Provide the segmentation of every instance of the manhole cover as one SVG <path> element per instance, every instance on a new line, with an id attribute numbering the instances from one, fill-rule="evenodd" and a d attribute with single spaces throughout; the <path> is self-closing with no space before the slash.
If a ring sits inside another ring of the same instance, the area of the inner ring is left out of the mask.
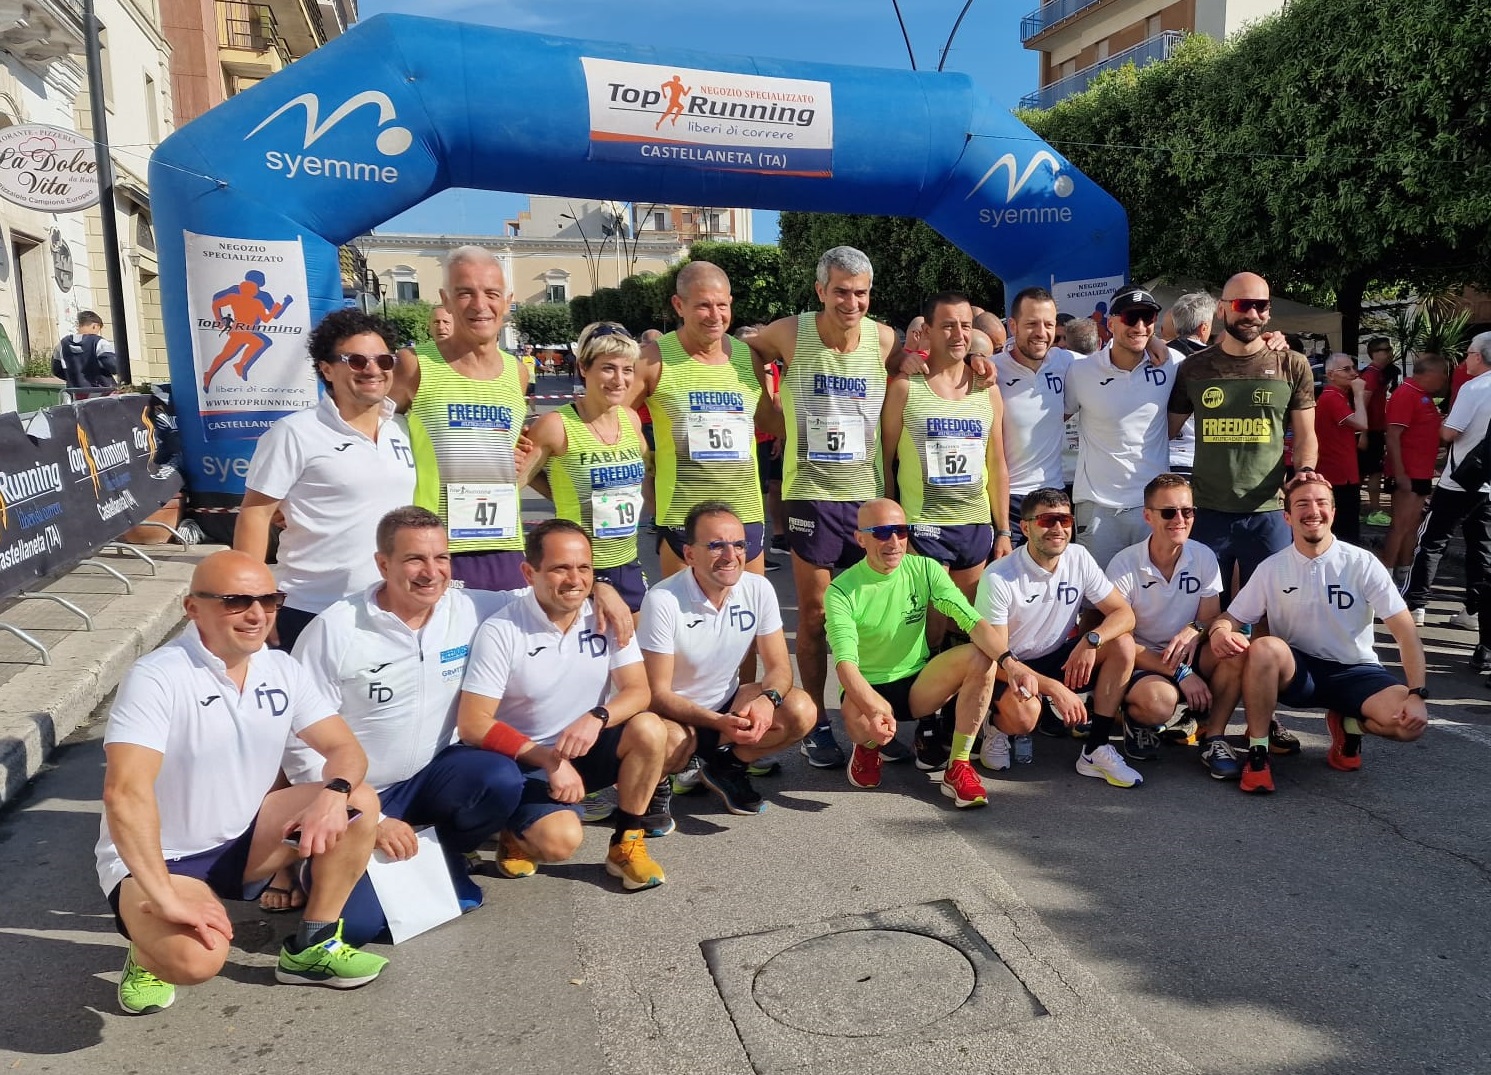
<path id="1" fill-rule="evenodd" d="M 752 986 L 753 998 L 762 1011 L 778 1022 L 803 1032 L 840 1037 L 872 1037 L 920 1029 L 954 1012 L 968 999 L 975 986 L 975 971 L 966 957 L 954 946 L 936 938 L 902 930 L 865 929 L 833 933 L 806 940 L 779 953 L 759 968 Z"/>

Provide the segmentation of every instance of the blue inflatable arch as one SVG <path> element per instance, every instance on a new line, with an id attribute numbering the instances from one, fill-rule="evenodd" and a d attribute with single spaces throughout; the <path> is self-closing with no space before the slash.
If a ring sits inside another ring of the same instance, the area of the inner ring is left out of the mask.
<path id="1" fill-rule="evenodd" d="M 1121 284 L 1127 267 L 1127 223 L 1122 207 L 963 76 L 783 61 L 558 38 L 415 17 L 384 15 L 369 20 L 276 75 L 194 120 L 159 145 L 150 167 L 170 368 L 192 488 L 200 506 L 237 500 L 256 437 L 278 416 L 314 402 L 317 387 L 303 348 L 307 329 L 343 302 L 338 246 L 448 187 L 523 191 L 575 197 L 920 217 L 1002 279 L 1010 291 L 1035 284 L 1053 288 L 1064 309 L 1077 313 Z"/>

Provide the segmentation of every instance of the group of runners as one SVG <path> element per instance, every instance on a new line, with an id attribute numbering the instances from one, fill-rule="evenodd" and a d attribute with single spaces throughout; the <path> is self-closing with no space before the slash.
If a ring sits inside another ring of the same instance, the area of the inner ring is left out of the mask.
<path id="1" fill-rule="evenodd" d="M 1332 537 L 1333 489 L 1316 471 L 1309 364 L 1267 334 L 1268 284 L 1244 272 L 1225 285 L 1220 340 L 1186 357 L 1155 337 L 1161 308 L 1144 288 L 1122 287 L 1107 304 L 1107 345 L 1084 357 L 1060 348 L 1057 303 L 1039 287 L 1011 297 L 1006 325 L 954 291 L 930 297 L 908 340 L 868 317 L 874 270 L 859 250 L 829 249 L 817 266 L 818 309 L 733 337 L 730 282 L 716 265 L 690 262 L 676 276 L 677 329 L 643 343 L 612 322 L 587 325 L 577 347 L 584 394 L 528 425 L 526 369 L 497 345 L 510 294 L 498 259 L 466 246 L 450 255 L 433 345 L 409 353 L 383 322 L 354 310 L 329 314 L 308 341 L 325 393 L 317 408 L 280 420 L 257 445 L 232 549 L 204 558 L 192 579 L 185 632 L 129 670 L 110 715 L 98 878 L 131 945 L 118 996 L 126 1012 L 154 1013 L 221 968 L 233 933 L 221 899 L 250 899 L 303 914 L 277 960 L 279 981 L 349 988 L 375 979 L 388 961 L 361 947 L 387 934 L 387 911 L 364 872 L 371 854 L 398 861 L 421 853 L 417 828 L 432 827 L 463 910 L 483 900 L 469 875 L 478 849 L 495 840 L 495 870 L 513 879 L 576 854 L 584 817 L 612 819 L 605 868 L 629 892 L 665 882 L 646 842 L 673 831 L 672 796 L 702 785 L 736 815 L 758 814 L 766 802 L 753 781 L 780 768 L 772 756 L 795 744 L 815 768 L 845 767 L 852 786 L 878 787 L 883 763 L 915 759 L 957 808 L 985 806 L 989 791 L 972 760 L 995 773 L 1031 756 L 1031 732 L 1077 739 L 1075 771 L 1121 789 L 1137 786 L 1165 731 L 1199 743 L 1208 773 L 1255 793 L 1275 790 L 1270 756 L 1301 750 L 1273 715 L 1277 703 L 1326 708 L 1332 768 L 1359 769 L 1364 734 L 1411 741 L 1427 726 L 1424 656 L 1409 613 L 1377 558 Z M 773 529 L 763 493 L 775 455 L 797 604 L 795 675 L 777 595 L 764 576 Z M 1378 617 L 1400 645 L 1402 676 L 1382 668 L 1371 644 Z M 650 508 L 664 578 L 649 587 L 638 554 Z M 519 508 L 524 487 L 551 499 L 555 517 L 525 530 Z M 1171 469 L 1171 446 L 1195 436 L 1190 477 Z M 1061 472 L 1069 418 L 1078 443 L 1072 489 Z M 1239 701 L 1247 723 L 1241 755 L 1224 736 Z M 1294 477 L 1284 484 L 1284 430 L 1292 430 Z M 826 699 L 830 652 L 840 693 Z M 837 707 L 848 755 L 828 719 Z"/>

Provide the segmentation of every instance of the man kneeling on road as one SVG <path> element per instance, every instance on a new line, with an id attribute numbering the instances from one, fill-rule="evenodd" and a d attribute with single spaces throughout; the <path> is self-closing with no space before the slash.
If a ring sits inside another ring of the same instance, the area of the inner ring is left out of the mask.
<path id="1" fill-rule="evenodd" d="M 854 744 L 848 771 L 849 783 L 862 788 L 878 787 L 881 774 L 880 748 L 895 736 L 897 721 L 928 719 L 956 695 L 956 718 L 951 755 L 942 778 L 942 792 L 960 808 L 986 805 L 985 787 L 969 762 L 971 748 L 994 686 L 994 658 L 1005 651 L 1005 630 L 981 620 L 943 568 L 932 559 L 907 553 L 909 530 L 902 507 L 893 501 L 877 498 L 860 506 L 856 538 L 866 558 L 833 580 L 826 594 L 826 629 L 843 692 L 841 708 L 846 731 Z M 924 633 L 929 606 L 949 617 L 973 641 L 931 657 Z M 1027 691 L 1034 690 L 1033 676 L 1015 681 Z"/>
<path id="2" fill-rule="evenodd" d="M 1239 781 L 1243 792 L 1265 793 L 1275 791 L 1269 760 L 1268 728 L 1279 700 L 1290 706 L 1324 706 L 1331 742 L 1326 761 L 1333 768 L 1348 772 L 1361 768 L 1361 738 L 1364 732 L 1403 742 L 1416 740 L 1427 727 L 1425 655 L 1410 613 L 1386 569 L 1369 551 L 1335 539 L 1330 530 L 1334 515 L 1333 488 L 1323 479 L 1313 475 L 1295 479 L 1285 489 L 1285 519 L 1294 535 L 1291 546 L 1265 559 L 1208 633 L 1210 647 L 1223 664 L 1240 662 L 1237 686 L 1226 692 L 1214 682 L 1218 711 L 1228 715 L 1242 693 L 1250 749 Z M 1373 647 L 1373 620 L 1379 615 L 1398 643 L 1406 685 L 1379 663 Z M 1267 616 L 1270 635 L 1249 639 L 1239 629 Z"/>
<path id="3" fill-rule="evenodd" d="M 536 861 L 561 862 L 573 856 L 583 837 L 577 806 L 588 792 L 617 785 L 619 806 L 605 868 L 629 891 L 662 885 L 665 874 L 646 851 L 645 830 L 654 823 L 653 795 L 662 793 L 666 758 L 680 768 L 688 755 L 685 730 L 646 710 L 650 693 L 636 640 L 621 647 L 611 633 L 598 631 L 591 603 L 593 568 L 589 538 L 575 523 L 557 518 L 541 524 L 528 534 L 521 570 L 533 591 L 482 623 L 473 642 L 459 702 L 457 729 L 462 742 L 517 759 L 528 775 L 522 801 L 502 837 L 497 866 L 506 877 L 533 875 Z"/>
<path id="4" fill-rule="evenodd" d="M 374 844 L 379 808 L 377 795 L 365 782 L 365 752 L 310 674 L 288 655 L 264 647 L 283 597 L 265 564 L 240 552 L 222 551 L 207 557 L 195 569 L 184 608 L 191 625 L 176 639 L 136 662 L 119 687 L 105 734 L 104 813 L 96 853 L 98 878 L 115 914 L 116 929 L 131 942 L 117 996 L 126 1014 L 152 1014 L 172 1005 L 177 985 L 204 983 L 222 970 L 234 932 L 220 899 L 253 900 L 280 868 L 299 858 L 311 860 L 318 882 L 297 935 L 284 940 L 275 973 L 279 982 L 351 988 L 373 981 L 389 962 L 342 941 L 342 906 L 364 871 Z M 287 737 L 293 732 L 324 758 L 325 783 L 272 791 Z"/>
<path id="5" fill-rule="evenodd" d="M 695 730 L 701 782 L 720 797 L 731 814 L 759 814 L 765 804 L 750 782 L 748 765 L 804 737 L 814 726 L 817 714 L 807 693 L 793 686 L 793 673 L 776 593 L 765 577 L 744 571 L 748 546 L 743 522 L 723 501 L 706 501 L 689 510 L 683 524 L 683 558 L 686 568 L 650 589 L 642 603 L 638 635 L 655 710 L 664 717 Z M 765 669 L 761 682 L 741 684 L 738 669 L 754 640 Z"/>
<path id="6" fill-rule="evenodd" d="M 1027 540 L 1015 554 L 992 564 L 981 580 L 974 605 L 989 622 L 1008 631 L 1010 652 L 1000 654 L 997 670 L 1001 681 L 1019 682 L 1019 677 L 1036 678 L 1037 689 L 1027 693 L 996 688 L 997 709 L 985 739 L 985 763 L 991 768 L 1008 768 L 1008 735 L 1027 734 L 1038 725 L 1044 696 L 1067 729 L 1079 730 L 1086 723 L 1087 742 L 1076 763 L 1077 772 L 1126 789 L 1144 781 L 1108 742 L 1134 667 L 1133 611 L 1082 546 L 1070 544 L 1074 520 L 1070 499 L 1062 490 L 1049 487 L 1032 491 L 1023 499 L 1021 526 Z M 1093 629 L 1078 634 L 1078 623 L 1084 598 L 1104 617 Z M 1091 717 L 1077 695 L 1092 685 Z"/>
<path id="7" fill-rule="evenodd" d="M 1151 480 L 1143 489 L 1143 518 L 1152 536 L 1115 554 L 1106 573 L 1134 614 L 1135 668 L 1124 697 L 1124 755 L 1133 760 L 1152 760 L 1158 756 L 1159 734 L 1155 731 L 1169 723 L 1182 700 L 1188 710 L 1181 737 L 1188 740 L 1197 728 L 1191 713 L 1207 714 L 1212 698 L 1207 685 L 1217 658 L 1201 643 L 1205 627 L 1220 614 L 1221 573 L 1214 553 L 1200 542 L 1188 540 L 1195 515 L 1189 482 L 1178 474 L 1164 473 Z M 1206 749 L 1218 753 L 1215 767 L 1204 753 L 1203 760 L 1215 776 L 1219 766 L 1229 762 L 1234 778 L 1239 767 L 1220 736 Z"/>

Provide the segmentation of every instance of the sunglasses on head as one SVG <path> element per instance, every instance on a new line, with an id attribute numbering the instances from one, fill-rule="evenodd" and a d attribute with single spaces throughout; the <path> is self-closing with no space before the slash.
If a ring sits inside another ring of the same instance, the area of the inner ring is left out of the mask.
<path id="1" fill-rule="evenodd" d="M 886 524 L 860 528 L 858 532 L 871 534 L 877 541 L 886 541 L 892 538 L 906 539 L 909 534 L 909 526 L 905 524 Z"/>
<path id="2" fill-rule="evenodd" d="M 1043 529 L 1049 529 L 1059 526 L 1065 528 L 1072 528 L 1074 517 L 1071 513 L 1049 512 L 1044 512 L 1028 518 L 1026 521 L 1031 521 Z"/>
<path id="3" fill-rule="evenodd" d="M 592 340 L 613 335 L 631 339 L 632 337 L 628 330 L 621 326 L 608 323 L 601 323 L 592 331 L 587 339 Z"/>
<path id="4" fill-rule="evenodd" d="M 364 371 L 374 362 L 382 372 L 391 372 L 396 366 L 396 356 L 391 353 L 384 353 L 372 355 L 367 355 L 356 353 L 340 353 L 335 355 L 333 361 L 344 363 L 352 370 L 356 372 Z"/>
<path id="5" fill-rule="evenodd" d="M 1182 518 L 1188 520 L 1193 519 L 1197 510 L 1191 506 L 1178 507 L 1168 506 L 1166 507 L 1149 509 L 1157 512 L 1165 521 L 1173 521 L 1178 515 Z"/>
<path id="6" fill-rule="evenodd" d="M 1261 314 L 1268 312 L 1271 306 L 1271 299 L 1234 299 L 1229 301 L 1233 312 L 1241 314 L 1253 311 Z"/>
<path id="7" fill-rule="evenodd" d="M 213 600 L 219 602 L 227 614 L 238 614 L 245 612 L 256 602 L 260 604 L 266 612 L 276 612 L 282 607 L 288 595 L 280 590 L 266 594 L 221 594 L 202 592 L 192 592 L 191 596 L 198 599 Z"/>
<path id="8" fill-rule="evenodd" d="M 704 543 L 704 547 L 712 553 L 719 554 L 728 550 L 743 552 L 747 551 L 748 545 L 746 539 L 727 540 L 717 539 Z"/>
<path id="9" fill-rule="evenodd" d="M 1148 325 L 1154 325 L 1158 315 L 1156 311 L 1145 308 L 1130 308 L 1117 315 L 1126 326 L 1133 327 L 1141 323 Z"/>

